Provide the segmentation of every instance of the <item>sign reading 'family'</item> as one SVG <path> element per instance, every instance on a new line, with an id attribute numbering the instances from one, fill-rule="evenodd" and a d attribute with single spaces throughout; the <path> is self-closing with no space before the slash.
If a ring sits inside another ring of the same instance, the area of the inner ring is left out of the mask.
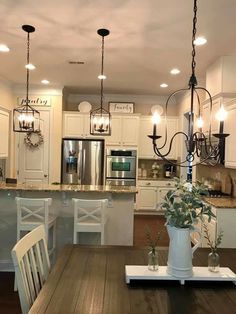
<path id="1" fill-rule="evenodd" d="M 29 105 L 40 106 L 50 106 L 50 97 L 40 97 L 37 96 L 33 97 L 29 97 L 28 102 Z M 18 105 L 23 106 L 21 105 L 26 105 L 26 98 L 18 97 Z"/>

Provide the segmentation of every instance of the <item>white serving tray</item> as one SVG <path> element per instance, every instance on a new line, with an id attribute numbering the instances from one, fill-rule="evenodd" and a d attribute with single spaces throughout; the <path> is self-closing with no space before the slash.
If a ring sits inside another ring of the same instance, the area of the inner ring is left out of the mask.
<path id="1" fill-rule="evenodd" d="M 226 267 L 221 267 L 219 272 L 215 273 L 209 271 L 207 267 L 193 267 L 193 277 L 187 278 L 179 278 L 171 276 L 167 272 L 167 266 L 159 266 L 158 271 L 150 271 L 147 266 L 127 265 L 125 267 L 126 284 L 130 284 L 130 280 L 178 280 L 183 286 L 185 283 L 185 281 L 232 281 L 236 286 L 236 275 L 230 268 Z"/>

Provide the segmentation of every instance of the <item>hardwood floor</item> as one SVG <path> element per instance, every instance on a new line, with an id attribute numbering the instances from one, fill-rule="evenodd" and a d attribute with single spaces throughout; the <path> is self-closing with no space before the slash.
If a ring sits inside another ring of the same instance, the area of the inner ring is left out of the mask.
<path id="1" fill-rule="evenodd" d="M 14 272 L 0 272 L 0 314 L 20 314 L 21 312 L 20 304 L 18 294 L 17 292 L 14 292 Z M 163 228 L 165 222 L 165 218 L 161 216 L 151 215 L 136 215 L 134 219 L 134 246 L 146 246 L 147 242 L 145 232 L 145 226 L 149 226 L 153 233 L 157 234 L 156 233 Z M 168 236 L 164 227 L 161 238 L 159 242 L 159 246 L 168 246 L 169 241 Z"/>
<path id="2" fill-rule="evenodd" d="M 18 293 L 14 291 L 14 273 L 12 272 L 0 272 L 0 313 L 3 314 L 20 314 L 21 312 L 20 302 L 19 300 Z"/>

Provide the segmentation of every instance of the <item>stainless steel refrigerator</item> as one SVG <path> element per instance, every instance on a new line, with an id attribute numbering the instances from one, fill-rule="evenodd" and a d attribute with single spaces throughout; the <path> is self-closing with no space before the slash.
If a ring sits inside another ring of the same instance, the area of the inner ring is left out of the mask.
<path id="1" fill-rule="evenodd" d="M 97 140 L 75 139 L 63 139 L 62 144 L 62 169 L 61 180 L 63 184 L 70 184 L 93 185 L 103 185 L 104 163 L 104 140 Z"/>

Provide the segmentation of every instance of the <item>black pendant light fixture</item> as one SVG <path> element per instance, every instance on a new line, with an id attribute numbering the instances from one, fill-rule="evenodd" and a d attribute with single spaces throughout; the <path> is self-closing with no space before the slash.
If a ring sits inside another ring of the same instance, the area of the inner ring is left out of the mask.
<path id="1" fill-rule="evenodd" d="M 191 171 L 192 167 L 200 163 L 204 163 L 209 162 L 212 166 L 223 161 L 224 157 L 225 138 L 230 134 L 223 133 L 223 121 L 225 117 L 225 112 L 222 104 L 218 114 L 220 122 L 219 133 L 213 135 L 211 131 L 212 99 L 210 92 L 203 87 L 197 87 L 197 79 L 195 73 L 196 63 L 195 58 L 196 54 L 195 45 L 196 28 L 197 18 L 197 0 L 194 0 L 193 17 L 192 42 L 192 56 L 191 67 L 192 73 L 188 84 L 188 88 L 178 90 L 172 93 L 168 98 L 165 105 L 165 136 L 164 142 L 162 145 L 158 145 L 158 141 L 161 137 L 158 133 L 158 122 L 160 121 L 160 117 L 156 112 L 153 117 L 153 134 L 148 136 L 152 141 L 154 151 L 157 156 L 158 157 L 171 164 L 189 168 L 190 170 L 188 179 L 191 180 Z M 172 138 L 168 139 L 167 124 L 167 113 L 168 105 L 173 97 L 180 93 L 185 92 L 190 90 L 190 107 L 188 123 L 188 132 L 186 133 L 181 131 L 174 134 Z M 202 118 L 199 91 L 204 91 L 209 98 L 210 112 L 210 119 L 208 136 L 205 135 L 202 130 Z M 168 157 L 171 151 L 173 142 L 179 136 L 185 140 L 186 150 L 186 155 L 184 159 L 179 161 L 174 162 L 173 160 L 169 160 Z M 196 110 L 197 107 L 197 121 L 196 125 L 199 130 L 195 131 L 194 122 L 194 109 Z M 213 137 L 216 140 L 212 141 Z"/>
<path id="2" fill-rule="evenodd" d="M 90 112 L 90 134 L 93 135 L 110 135 L 111 133 L 111 117 L 110 112 L 103 108 L 103 97 L 104 99 L 103 90 L 103 82 L 106 77 L 104 74 L 104 37 L 109 35 L 109 30 L 105 29 L 100 29 L 96 32 L 102 37 L 102 58 L 101 69 L 101 73 L 98 77 L 101 81 L 101 86 L 100 103 L 100 107 Z"/>
<path id="3" fill-rule="evenodd" d="M 31 106 L 29 104 L 29 72 L 30 70 L 36 68 L 31 64 L 30 63 L 29 57 L 30 49 L 30 36 L 29 38 L 30 33 L 34 32 L 35 30 L 34 26 L 28 25 L 23 25 L 22 28 L 26 33 L 27 31 L 27 63 L 25 67 L 26 67 L 27 74 L 26 81 L 26 97 L 24 101 L 24 99 L 22 100 L 26 103 L 21 106 L 20 106 L 13 110 L 13 131 L 16 132 L 35 132 L 40 130 L 40 113 Z"/>

